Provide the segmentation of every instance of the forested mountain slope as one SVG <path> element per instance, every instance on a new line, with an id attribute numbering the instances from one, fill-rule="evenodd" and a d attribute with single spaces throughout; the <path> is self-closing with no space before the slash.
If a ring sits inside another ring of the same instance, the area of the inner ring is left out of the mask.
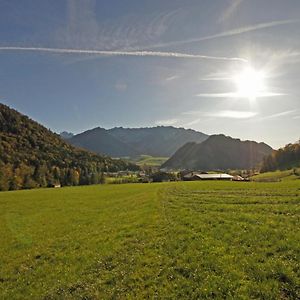
<path id="1" fill-rule="evenodd" d="M 203 142 L 201 143 L 187 143 L 181 148 L 167 161 L 161 167 L 172 169 L 212 170 L 241 169 L 248 169 L 253 168 L 262 161 L 263 157 L 271 153 L 273 148 L 264 143 L 259 143 L 252 141 L 243 141 L 223 135 L 213 135 Z"/>
<path id="2" fill-rule="evenodd" d="M 106 170 L 113 171 L 131 169 L 137 169 L 135 165 L 119 160 L 114 160 L 108 157 L 98 155 L 75 147 L 63 141 L 60 137 L 41 125 L 7 106 L 0 104 L 0 190 L 11 190 L 25 188 L 29 188 L 50 186 L 55 184 L 68 185 L 88 184 L 101 182 L 101 173 Z"/>

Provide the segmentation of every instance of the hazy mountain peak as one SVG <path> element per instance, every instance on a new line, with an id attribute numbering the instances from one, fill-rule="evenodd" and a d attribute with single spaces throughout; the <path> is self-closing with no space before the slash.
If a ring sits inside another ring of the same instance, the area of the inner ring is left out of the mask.
<path id="1" fill-rule="evenodd" d="M 158 126 L 154 127 L 132 128 L 115 127 L 107 130 L 99 127 L 89 130 L 75 136 L 69 140 L 70 143 L 94 151 L 98 153 L 102 153 L 113 156 L 134 156 L 144 154 L 153 156 L 168 157 L 172 155 L 179 148 L 188 142 L 201 142 L 207 139 L 208 135 L 190 129 L 178 128 L 171 126 Z"/>
<path id="2" fill-rule="evenodd" d="M 253 141 L 244 141 L 222 134 L 211 136 L 201 143 L 187 143 L 176 152 L 169 160 L 164 163 L 162 167 L 176 169 L 212 170 L 223 169 L 221 170 L 230 169 L 249 169 L 254 167 L 262 161 L 263 157 L 271 153 L 272 152 L 272 148 L 266 144 Z"/>
<path id="3" fill-rule="evenodd" d="M 62 138 L 66 140 L 71 138 L 75 135 L 73 133 L 65 131 L 64 131 L 59 134 Z"/>

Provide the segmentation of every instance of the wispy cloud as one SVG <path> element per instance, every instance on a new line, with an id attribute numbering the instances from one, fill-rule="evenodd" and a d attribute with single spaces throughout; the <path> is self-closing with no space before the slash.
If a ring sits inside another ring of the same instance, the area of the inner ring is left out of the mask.
<path id="1" fill-rule="evenodd" d="M 225 110 L 224 110 L 220 110 L 222 111 L 207 112 L 199 111 L 188 111 L 183 113 L 183 115 L 191 115 L 189 116 L 195 115 L 205 117 L 227 118 L 238 119 L 246 119 L 251 118 L 258 115 L 258 112 L 246 111 Z"/>
<path id="2" fill-rule="evenodd" d="M 231 92 L 227 93 L 201 93 L 196 95 L 197 97 L 214 98 L 237 98 L 237 93 Z"/>
<path id="3" fill-rule="evenodd" d="M 172 81 L 181 77 L 178 75 L 172 75 L 174 76 L 170 76 L 164 79 L 167 81 Z"/>
<path id="4" fill-rule="evenodd" d="M 280 26 L 298 23 L 300 22 L 300 19 L 290 19 L 286 20 L 282 20 L 263 23 L 259 23 L 254 25 L 243 27 L 233 29 L 215 34 L 202 37 L 189 39 L 178 41 L 176 41 L 154 45 L 150 47 L 151 49 L 165 47 L 170 46 L 174 46 L 204 41 L 233 36 L 242 34 L 259 30 Z"/>
<path id="5" fill-rule="evenodd" d="M 243 96 L 236 92 L 231 92 L 227 93 L 201 93 L 196 95 L 197 97 L 214 98 L 248 98 L 248 96 L 247 95 Z M 257 95 L 256 94 L 256 98 L 266 98 L 270 97 L 283 96 L 287 94 L 280 93 L 262 92 Z"/>
<path id="6" fill-rule="evenodd" d="M 238 9 L 244 1 L 245 0 L 232 0 L 231 3 L 227 9 L 223 11 L 218 21 L 219 23 L 223 22 L 227 20 L 234 15 L 234 14 Z"/>
<path id="7" fill-rule="evenodd" d="M 195 119 L 189 122 L 183 123 L 181 126 L 186 128 L 187 127 L 195 125 L 199 123 L 204 119 L 202 118 L 198 118 L 196 119 Z"/>
<path id="8" fill-rule="evenodd" d="M 218 77 L 218 76 L 213 77 L 207 76 L 209 77 L 203 77 L 198 80 L 203 81 L 223 81 L 232 80 L 232 77 L 220 77 L 222 76 Z"/>
<path id="9" fill-rule="evenodd" d="M 10 46 L 6 47 L 0 47 L 0 51 L 12 51 L 43 52 L 47 53 L 68 54 L 86 54 L 104 56 L 123 56 L 156 57 L 174 58 L 197 59 L 216 60 L 231 61 L 235 61 L 248 62 L 245 59 L 236 57 L 230 57 L 214 56 L 195 54 L 184 53 L 172 52 L 150 51 L 119 51 L 101 50 L 79 49 L 70 49 L 56 48 L 34 47 L 21 47 Z"/>
<path id="10" fill-rule="evenodd" d="M 159 120 L 155 122 L 155 125 L 164 126 L 168 126 L 175 125 L 178 121 L 178 119 L 168 119 L 166 120 Z"/>
<path id="11" fill-rule="evenodd" d="M 201 81 L 226 81 L 233 80 L 233 74 L 232 74 L 227 71 L 217 71 L 219 72 L 215 72 L 204 75 L 198 79 Z"/>
<path id="12" fill-rule="evenodd" d="M 226 110 L 222 110 L 218 111 L 209 112 L 197 111 L 187 111 L 182 113 L 182 115 L 186 116 L 181 121 L 179 118 L 177 124 L 181 124 L 179 125 L 186 128 L 192 126 L 193 126 L 200 123 L 212 122 L 216 119 L 222 119 L 243 120 L 248 120 L 258 116 L 259 114 L 258 112 L 250 111 L 245 111 Z"/>
<path id="13" fill-rule="evenodd" d="M 286 111 L 274 114 L 267 116 L 264 117 L 259 120 L 267 120 L 280 118 L 282 117 L 291 115 L 297 112 L 299 110 L 289 110 L 287 111 Z"/>
<path id="14" fill-rule="evenodd" d="M 273 52 L 272 59 L 278 64 L 282 63 L 282 62 L 286 64 L 287 63 L 298 63 L 300 60 L 300 53 L 299 51 L 291 50 L 285 50 L 287 51 L 282 51 L 278 53 L 274 52 L 276 53 Z"/>
<path id="15" fill-rule="evenodd" d="M 225 111 L 221 111 L 213 113 L 207 113 L 206 116 L 213 117 L 221 118 L 240 119 L 248 119 L 258 115 L 258 113 L 257 112 L 245 111 L 239 111 L 223 110 Z"/>
<path id="16" fill-rule="evenodd" d="M 66 20 L 57 30 L 53 32 L 55 43 L 65 48 L 81 48 L 83 45 L 89 48 L 100 48 L 106 50 L 120 49 L 127 50 L 142 44 L 143 45 L 156 40 L 165 34 L 175 18 L 179 16 L 182 12 L 181 8 L 173 10 L 164 10 L 157 12 L 151 12 L 141 15 L 132 13 L 106 19 L 97 17 L 97 0 L 92 0 L 76 1 L 68 0 L 66 4 Z"/>

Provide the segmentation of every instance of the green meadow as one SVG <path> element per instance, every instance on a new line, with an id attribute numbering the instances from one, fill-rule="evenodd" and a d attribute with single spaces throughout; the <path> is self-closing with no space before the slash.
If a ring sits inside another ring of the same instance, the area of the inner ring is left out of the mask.
<path id="1" fill-rule="evenodd" d="M 255 181 L 286 181 L 300 179 L 300 168 L 293 168 L 295 169 L 287 170 L 279 170 L 271 172 L 266 172 L 252 177 L 251 179 Z"/>
<path id="2" fill-rule="evenodd" d="M 150 166 L 155 166 L 159 167 L 160 166 L 169 159 L 167 158 L 169 157 L 155 157 L 148 155 L 140 155 L 139 157 L 132 161 L 135 163 L 140 166 L 145 166 L 143 165 Z"/>
<path id="3" fill-rule="evenodd" d="M 291 180 L 282 182 L 265 183 L 245 182 L 181 182 L 175 183 L 107 185 L 9 192 L 0 192 L 0 299 L 165 299 L 300 299 L 300 180 Z"/>

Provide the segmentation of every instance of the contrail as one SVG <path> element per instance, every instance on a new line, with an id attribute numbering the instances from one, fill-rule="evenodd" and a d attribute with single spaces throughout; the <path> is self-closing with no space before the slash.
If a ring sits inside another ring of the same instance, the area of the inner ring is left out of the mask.
<path id="1" fill-rule="evenodd" d="M 224 37 L 228 37 L 237 35 L 250 32 L 277 26 L 298 23 L 300 22 L 300 19 L 290 19 L 288 20 L 284 20 L 276 21 L 265 23 L 260 23 L 255 25 L 239 28 L 238 28 L 223 32 L 212 35 L 196 38 L 179 41 L 176 41 L 165 43 L 158 44 L 148 47 L 152 49 L 159 48 L 169 46 L 174 46 L 198 42 L 215 39 Z"/>
<path id="2" fill-rule="evenodd" d="M 194 54 L 183 53 L 173 52 L 147 51 L 110 51 L 100 50 L 78 49 L 51 48 L 37 47 L 24 47 L 8 46 L 6 47 L 0 47 L 0 51 L 24 51 L 43 52 L 63 54 L 87 54 L 103 56 L 124 56 L 155 57 L 177 58 L 196 59 L 218 60 L 229 61 L 235 61 L 248 62 L 245 58 L 231 57 L 227 57 L 213 56 Z"/>

